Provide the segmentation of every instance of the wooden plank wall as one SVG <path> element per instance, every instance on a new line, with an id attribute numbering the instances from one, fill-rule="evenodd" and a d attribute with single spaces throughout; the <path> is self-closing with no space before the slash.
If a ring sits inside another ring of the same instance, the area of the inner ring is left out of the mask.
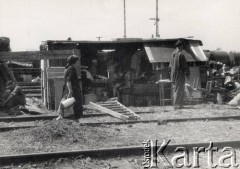
<path id="1" fill-rule="evenodd" d="M 54 50 L 52 51 L 31 51 L 13 52 L 0 52 L 0 60 L 3 61 L 18 61 L 35 60 L 42 60 L 57 59 L 61 59 L 65 58 L 65 59 L 74 53 L 74 54 L 79 55 L 80 55 L 80 51 L 78 50 Z"/>
<path id="2" fill-rule="evenodd" d="M 56 108 L 56 104 L 59 104 L 59 97 L 61 97 L 63 84 L 58 84 L 59 80 L 55 80 L 58 79 L 62 79 L 59 81 L 63 83 L 63 79 L 64 73 L 65 68 L 63 67 L 48 67 L 46 68 L 47 76 L 46 91 L 46 97 L 45 99 L 47 104 L 46 104 L 49 109 L 53 109 L 57 110 Z"/>
<path id="3" fill-rule="evenodd" d="M 64 69 L 61 69 L 59 73 L 56 69 L 50 69 L 49 60 L 59 60 L 68 58 L 69 56 L 74 54 L 80 57 L 80 50 L 76 49 L 72 49 L 74 50 L 58 50 L 38 51 L 31 51 L 11 52 L 0 52 L 0 61 L 17 61 L 36 60 L 41 60 L 41 76 L 42 96 L 43 102 L 45 106 L 49 107 L 51 100 L 49 100 L 50 95 L 55 92 L 49 91 L 50 84 L 55 82 L 48 83 L 49 79 L 61 76 L 63 76 L 63 73 Z"/>
<path id="4" fill-rule="evenodd" d="M 64 82 L 64 79 L 60 77 L 59 78 L 55 78 L 54 80 L 55 94 L 55 110 L 58 110 L 59 105 L 62 98 L 62 94 Z"/>

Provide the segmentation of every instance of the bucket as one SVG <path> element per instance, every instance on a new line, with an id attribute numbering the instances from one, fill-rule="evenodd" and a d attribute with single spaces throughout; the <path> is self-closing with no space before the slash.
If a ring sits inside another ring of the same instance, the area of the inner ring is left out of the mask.
<path id="1" fill-rule="evenodd" d="M 61 105 L 64 107 L 62 108 L 66 108 L 72 105 L 73 105 L 73 104 L 75 101 L 74 97 L 70 97 L 72 98 L 69 98 L 61 102 Z"/>

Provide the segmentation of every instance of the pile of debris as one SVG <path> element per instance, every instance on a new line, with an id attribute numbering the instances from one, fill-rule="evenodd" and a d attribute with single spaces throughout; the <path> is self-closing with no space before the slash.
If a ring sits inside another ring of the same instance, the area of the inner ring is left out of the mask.
<path id="1" fill-rule="evenodd" d="M 88 142 L 90 144 L 94 144 L 99 141 L 97 140 L 104 139 L 106 136 L 105 140 L 108 136 L 108 133 L 103 130 L 99 128 L 87 126 L 80 125 L 80 124 L 74 121 L 68 120 L 62 120 L 58 121 L 48 121 L 46 122 L 41 126 L 34 128 L 29 131 L 29 134 L 33 136 L 33 140 L 31 141 L 38 142 L 47 143 L 60 142 L 65 145 L 67 145 L 73 143 L 84 143 Z"/>
<path id="2" fill-rule="evenodd" d="M 210 81 L 211 87 L 210 87 L 212 90 L 210 92 L 221 94 L 223 97 L 224 102 L 228 102 L 237 95 L 239 94 L 240 90 L 240 67 L 235 65 L 230 66 L 221 62 L 209 61 L 209 67 L 207 73 L 209 83 Z"/>

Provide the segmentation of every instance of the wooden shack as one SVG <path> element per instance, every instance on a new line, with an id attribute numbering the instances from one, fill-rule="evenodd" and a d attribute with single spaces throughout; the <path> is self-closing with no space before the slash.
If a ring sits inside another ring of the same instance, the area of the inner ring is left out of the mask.
<path id="1" fill-rule="evenodd" d="M 5 84 L 7 80 L 12 80 L 16 82 L 16 80 L 14 76 L 7 66 L 6 62 L 12 61 L 16 62 L 20 61 L 22 62 L 32 60 L 35 62 L 40 62 L 45 63 L 41 65 L 45 69 L 41 69 L 41 79 L 45 79 L 41 81 L 41 87 L 40 91 L 45 104 L 45 105 L 49 107 L 49 103 L 47 99 L 49 98 L 50 94 L 46 93 L 49 91 L 48 88 L 50 86 L 46 86 L 47 82 L 47 77 L 46 75 L 48 71 L 47 70 L 47 66 L 43 65 L 49 63 L 49 61 L 59 60 L 63 59 L 64 60 L 71 55 L 71 54 L 76 53 L 76 55 L 80 55 L 79 54 L 78 50 L 52 50 L 50 51 L 43 50 L 39 51 L 29 51 L 9 52 L 0 52 L 0 60 L 1 66 L 0 75 L 1 84 Z M 38 86 L 34 86 L 39 84 L 39 82 L 29 82 L 29 84 L 25 82 L 21 82 L 18 84 L 24 87 L 24 88 L 23 92 L 27 91 L 26 96 L 27 97 L 35 97 L 36 87 L 38 88 Z M 28 93 L 30 89 L 26 89 L 25 87 L 29 87 L 29 85 L 33 85 L 34 89 L 32 90 L 35 90 L 34 95 Z M 63 74 L 63 68 L 60 73 Z M 59 99 L 57 98 L 58 99 L 53 99 L 54 101 Z M 4 90 L 4 87 L 0 88 Z M 53 94 L 55 95 L 54 97 L 58 95 Z M 54 74 L 51 75 L 54 76 Z"/>
<path id="2" fill-rule="evenodd" d="M 121 102 L 126 105 L 141 106 L 159 105 L 160 101 L 159 94 L 159 88 L 157 82 L 160 78 L 165 79 L 169 79 L 168 67 L 171 59 L 172 53 L 175 49 L 175 44 L 178 39 L 117 39 L 110 41 L 64 41 L 46 40 L 41 46 L 41 51 L 62 50 L 78 50 L 81 57 L 81 67 L 80 73 L 84 76 L 83 69 L 90 71 L 93 60 L 97 60 L 97 76 L 94 75 L 94 80 L 90 81 L 86 81 L 82 75 L 82 83 L 85 100 L 93 99 L 95 101 L 102 101 L 115 96 L 113 92 L 114 85 L 117 83 L 123 83 L 119 90 L 118 96 Z M 203 43 L 199 40 L 187 39 L 182 39 L 186 41 L 187 47 L 185 51 L 186 58 L 191 68 L 190 84 L 193 85 L 194 81 L 199 83 L 199 87 L 201 87 L 200 68 L 207 59 L 201 47 Z M 57 69 L 63 72 L 58 75 L 53 77 L 54 81 L 61 79 L 63 75 L 64 66 L 66 65 L 66 59 L 57 59 L 53 60 L 49 59 L 41 63 L 42 71 L 42 82 L 43 86 L 47 85 L 51 89 L 51 82 L 46 78 L 49 71 L 45 70 Z M 59 103 L 59 97 L 52 96 L 48 100 L 51 90 L 44 95 L 45 100 L 51 105 L 51 100 L 58 99 L 58 101 L 55 100 L 54 106 L 50 106 L 49 108 L 53 109 L 57 107 L 57 103 Z M 62 82 L 58 82 L 60 87 L 55 85 L 55 90 L 52 94 L 56 93 L 60 94 L 62 91 Z M 117 82 L 113 78 L 118 73 L 125 75 L 123 79 Z M 166 97 L 170 97 L 171 94 L 170 87 L 165 86 L 168 91 Z"/>

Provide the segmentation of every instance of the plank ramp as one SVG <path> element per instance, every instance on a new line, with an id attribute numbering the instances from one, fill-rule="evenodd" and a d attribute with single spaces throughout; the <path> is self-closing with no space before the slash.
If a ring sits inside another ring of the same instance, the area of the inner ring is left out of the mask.
<path id="1" fill-rule="evenodd" d="M 96 103 L 90 102 L 90 106 L 91 104 L 95 109 L 99 110 L 104 113 L 107 113 L 111 115 L 124 121 L 135 120 L 139 120 L 140 118 L 140 116 L 135 113 L 131 110 L 126 107 L 117 101 L 108 101 L 104 102 L 98 102 Z"/>

